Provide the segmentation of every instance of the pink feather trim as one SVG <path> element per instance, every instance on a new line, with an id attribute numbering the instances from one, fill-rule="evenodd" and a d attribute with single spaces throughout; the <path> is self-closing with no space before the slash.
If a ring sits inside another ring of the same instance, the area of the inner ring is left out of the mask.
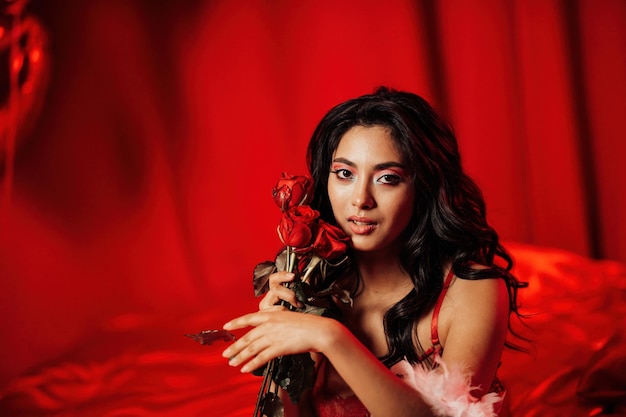
<path id="1" fill-rule="evenodd" d="M 487 393 L 479 399 L 472 396 L 471 391 L 476 388 L 471 386 L 471 376 L 464 370 L 457 367 L 448 366 L 437 356 L 436 361 L 440 367 L 436 369 L 428 369 L 422 366 L 417 366 L 414 370 L 414 386 L 437 417 L 497 417 L 497 411 L 500 407 L 503 397 L 495 393 Z"/>

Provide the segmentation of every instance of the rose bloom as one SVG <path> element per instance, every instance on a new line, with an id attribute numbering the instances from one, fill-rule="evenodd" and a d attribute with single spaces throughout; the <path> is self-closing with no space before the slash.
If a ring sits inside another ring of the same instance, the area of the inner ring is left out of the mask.
<path id="1" fill-rule="evenodd" d="M 282 211 L 286 211 L 293 207 L 307 204 L 311 201 L 313 194 L 313 182 L 310 176 L 293 176 L 282 172 L 282 175 L 275 186 L 272 191 L 273 198 L 275 202 Z"/>
<path id="2" fill-rule="evenodd" d="M 312 244 L 312 248 L 315 253 L 322 258 L 327 259 L 333 259 L 345 253 L 348 245 L 349 238 L 341 229 L 322 220 L 319 220 L 318 230 L 315 238 Z"/>
<path id="3" fill-rule="evenodd" d="M 308 206 L 295 206 L 284 212 L 278 227 L 278 234 L 281 240 L 286 245 L 298 249 L 302 249 L 307 248 L 311 245 L 316 227 L 316 221 L 319 216 L 319 212 Z"/>

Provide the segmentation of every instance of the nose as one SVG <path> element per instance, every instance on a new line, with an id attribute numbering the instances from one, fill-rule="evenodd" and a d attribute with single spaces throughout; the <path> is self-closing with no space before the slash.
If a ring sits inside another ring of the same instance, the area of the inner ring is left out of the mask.
<path id="1" fill-rule="evenodd" d="M 353 195 L 352 196 L 352 205 L 360 209 L 368 210 L 374 208 L 376 204 L 371 188 L 371 184 L 367 181 L 360 179 L 354 183 Z"/>

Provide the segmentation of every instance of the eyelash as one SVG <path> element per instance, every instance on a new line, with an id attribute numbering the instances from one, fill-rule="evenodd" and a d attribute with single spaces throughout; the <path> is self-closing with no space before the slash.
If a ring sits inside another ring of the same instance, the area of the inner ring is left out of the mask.
<path id="1" fill-rule="evenodd" d="M 387 185 L 396 185 L 404 181 L 403 180 L 402 177 L 394 174 L 382 174 L 375 182 Z M 339 168 L 341 169 L 331 170 L 331 173 L 335 174 L 340 180 L 351 180 L 354 174 L 350 170 L 343 168 Z M 381 182 L 382 179 L 385 179 L 385 181 Z"/>
<path id="2" fill-rule="evenodd" d="M 335 174 L 338 178 L 342 180 L 346 180 L 351 179 L 349 178 L 353 176 L 353 174 L 350 170 L 343 168 L 338 168 L 340 169 L 332 170 L 331 169 L 331 173 Z M 345 174 L 343 176 L 340 174 Z M 345 175 L 346 173 L 348 174 L 346 175 Z"/>
<path id="3" fill-rule="evenodd" d="M 384 174 L 376 181 L 379 181 L 384 178 L 388 179 L 385 183 L 384 181 L 383 184 L 392 185 L 396 185 L 402 182 L 403 180 L 400 176 L 392 174 Z"/>

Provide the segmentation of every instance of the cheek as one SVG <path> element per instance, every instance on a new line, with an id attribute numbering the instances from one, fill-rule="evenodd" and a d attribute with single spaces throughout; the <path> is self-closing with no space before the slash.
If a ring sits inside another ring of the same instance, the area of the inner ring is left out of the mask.
<path id="1" fill-rule="evenodd" d="M 350 191 L 348 186 L 344 183 L 338 180 L 337 178 L 331 177 L 328 182 L 327 189 L 327 193 L 330 200 L 341 201 L 345 200 L 346 194 L 349 194 Z"/>
<path id="2" fill-rule="evenodd" d="M 338 211 L 340 208 L 340 200 L 341 202 L 340 194 L 337 188 L 333 186 L 331 182 L 330 181 L 327 190 L 329 201 L 334 214 L 338 213 Z"/>

